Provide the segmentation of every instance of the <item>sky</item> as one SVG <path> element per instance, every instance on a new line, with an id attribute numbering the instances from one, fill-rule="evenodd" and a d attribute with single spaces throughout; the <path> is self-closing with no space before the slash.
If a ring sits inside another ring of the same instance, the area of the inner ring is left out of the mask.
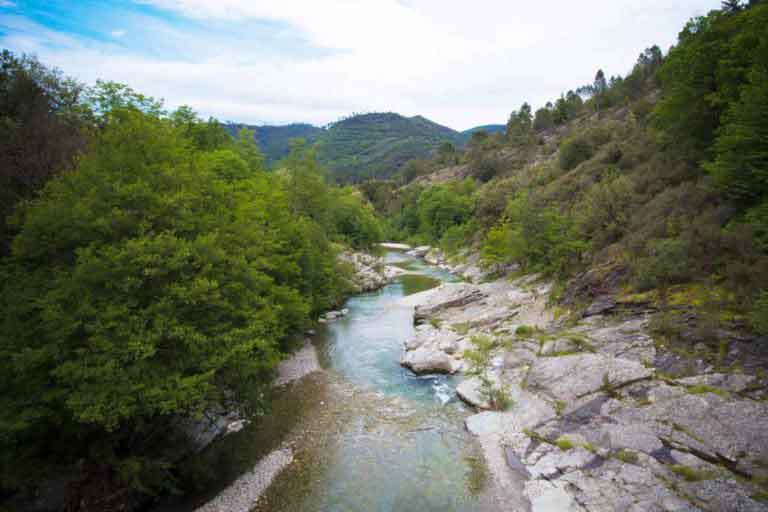
<path id="1" fill-rule="evenodd" d="M 43 62 L 89 84 L 101 79 L 126 83 L 139 92 L 163 99 L 168 109 L 188 104 L 202 116 L 252 124 L 284 124 L 302 121 L 322 126 L 354 112 L 393 111 L 409 116 L 422 115 L 457 130 L 504 121 L 525 101 L 537 107 L 566 91 L 591 82 L 600 67 L 609 75 L 628 73 L 641 50 L 656 43 L 666 52 L 687 20 L 720 6 L 719 0 L 544 0 L 523 2 L 516 0 L 199 0 L 0 0 L 0 47 L 37 56 Z"/>

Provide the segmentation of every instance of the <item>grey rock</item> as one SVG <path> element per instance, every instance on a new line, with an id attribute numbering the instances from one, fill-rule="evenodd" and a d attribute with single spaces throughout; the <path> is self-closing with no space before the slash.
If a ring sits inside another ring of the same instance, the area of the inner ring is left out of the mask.
<path id="1" fill-rule="evenodd" d="M 554 398 L 567 401 L 571 401 L 577 398 L 600 390 L 606 381 L 613 387 L 624 385 L 631 382 L 650 377 L 654 372 L 638 363 L 628 360 L 606 356 L 601 354 L 578 354 L 558 357 L 540 358 L 533 362 L 527 377 L 529 389 L 541 391 Z"/>
<path id="2" fill-rule="evenodd" d="M 401 365 L 410 369 L 415 373 L 419 374 L 432 373 L 455 373 L 460 367 L 460 363 L 442 351 L 423 347 L 420 347 L 414 350 L 405 352 L 400 362 Z"/>
<path id="3" fill-rule="evenodd" d="M 467 417 L 465 421 L 465 426 L 469 432 L 476 436 L 483 436 L 491 434 L 498 434 L 502 432 L 504 428 L 504 417 L 502 413 L 491 411 L 486 411 Z"/>
<path id="4" fill-rule="evenodd" d="M 755 382 L 755 377 L 750 375 L 740 374 L 731 374 L 715 373 L 678 379 L 676 382 L 686 386 L 704 385 L 721 389 L 725 391 L 737 393 L 741 392 L 748 388 L 751 384 Z"/>

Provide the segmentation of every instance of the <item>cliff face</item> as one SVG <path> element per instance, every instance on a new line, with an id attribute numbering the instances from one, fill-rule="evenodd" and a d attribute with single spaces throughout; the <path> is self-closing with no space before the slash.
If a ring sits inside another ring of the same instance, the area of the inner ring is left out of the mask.
<path id="1" fill-rule="evenodd" d="M 533 275 L 513 279 L 503 278 L 485 282 L 449 284 L 407 299 L 415 308 L 417 335 L 406 343 L 402 364 L 412 366 L 417 359 L 419 371 L 452 371 L 467 375 L 456 391 L 460 398 L 482 411 L 467 420 L 466 427 L 479 438 L 496 483 L 522 491 L 534 510 L 614 511 L 627 510 L 764 510 L 768 438 L 763 428 L 768 420 L 765 373 L 755 369 L 767 365 L 754 354 L 760 340 L 724 331 L 719 334 L 728 348 L 719 365 L 709 363 L 712 348 L 700 343 L 688 354 L 666 343 L 657 333 L 658 313 L 653 307 L 625 300 L 598 299 L 578 313 L 548 306 L 552 284 Z M 484 386 L 476 370 L 478 338 L 492 340 Z M 503 410 L 490 410 L 494 391 L 507 395 L 512 405 Z"/>

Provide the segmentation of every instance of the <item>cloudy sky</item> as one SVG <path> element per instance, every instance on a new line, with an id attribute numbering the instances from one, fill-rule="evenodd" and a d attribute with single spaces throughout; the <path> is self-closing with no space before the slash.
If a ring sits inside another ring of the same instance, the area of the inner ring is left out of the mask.
<path id="1" fill-rule="evenodd" d="M 687 19 L 717 7 L 720 0 L 541 0 L 537 1 L 493 0 L 0 0 L 0 47 L 38 55 L 40 60 L 88 83 L 99 78 L 127 83 L 137 90 L 163 99 L 170 108 L 186 103 L 205 116 L 257 124 L 305 122 L 321 125 L 353 112 L 394 111 L 407 115 L 420 114 L 460 131 L 481 124 L 504 123 L 510 111 L 526 101 L 538 106 L 566 90 L 591 81 L 599 67 L 609 75 L 627 73 L 641 50 L 656 43 L 666 51 Z"/>

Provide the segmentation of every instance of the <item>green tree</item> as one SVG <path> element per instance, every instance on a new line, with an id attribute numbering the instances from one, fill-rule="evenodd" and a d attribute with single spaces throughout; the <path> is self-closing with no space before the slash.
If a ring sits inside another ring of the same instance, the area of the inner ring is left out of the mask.
<path id="1" fill-rule="evenodd" d="M 1 267 L 0 404 L 6 412 L 0 421 L 3 469 L 13 457 L 17 468 L 28 459 L 75 453 L 81 457 L 84 442 L 111 446 L 103 463 L 117 467 L 133 455 L 130 440 L 147 433 L 145 429 L 177 414 L 193 415 L 231 391 L 256 411 L 263 403 L 263 391 L 283 349 L 286 334 L 301 327 L 311 306 L 303 293 L 305 281 L 297 245 L 306 243 L 291 214 L 285 193 L 267 173 L 219 173 L 225 167 L 249 168 L 234 152 L 213 157 L 193 151 L 184 135 L 168 121 L 131 107 L 111 109 L 104 128 L 74 169 L 49 182 L 42 194 L 16 217 L 20 232 Z M 45 442 L 56 431 L 57 447 Z"/>

